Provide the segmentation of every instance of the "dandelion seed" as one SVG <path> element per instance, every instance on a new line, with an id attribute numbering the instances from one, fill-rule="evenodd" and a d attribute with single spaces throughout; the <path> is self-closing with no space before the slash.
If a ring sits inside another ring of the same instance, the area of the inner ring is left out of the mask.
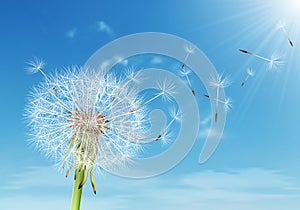
<path id="1" fill-rule="evenodd" d="M 241 84 L 241 86 L 244 86 L 247 81 L 249 78 L 254 76 L 255 74 L 255 72 L 251 69 L 249 68 L 245 71 L 247 72 L 247 76 L 246 77 Z"/>
<path id="2" fill-rule="evenodd" d="M 125 74 L 124 83 L 119 85 L 116 85 L 116 91 L 113 93 L 112 102 L 118 97 L 119 91 L 123 91 L 125 89 L 122 87 L 126 87 L 130 85 L 140 84 L 143 79 L 138 71 L 132 66 L 127 68 L 126 67 Z M 131 91 L 131 94 L 138 94 L 133 91 Z M 134 89 L 133 85 L 132 87 L 131 85 L 132 89 Z"/>
<path id="3" fill-rule="evenodd" d="M 167 101 L 172 101 L 172 96 L 177 94 L 177 91 L 175 83 L 171 81 L 165 80 L 161 81 L 160 81 L 156 83 L 156 85 L 157 89 L 161 92 L 162 96 L 163 99 Z"/>
<path id="4" fill-rule="evenodd" d="M 175 84 L 172 82 L 165 80 L 166 81 L 156 83 L 156 86 L 159 91 L 160 92 L 153 97 L 149 99 L 145 102 L 140 104 L 139 106 L 135 106 L 134 108 L 130 110 L 130 113 L 134 112 L 138 110 L 146 105 L 160 97 L 162 97 L 163 100 L 168 101 L 172 101 L 172 95 L 177 94 Z"/>
<path id="5" fill-rule="evenodd" d="M 273 53 L 270 59 L 270 61 L 268 65 L 268 70 L 277 69 L 283 64 L 284 64 L 283 59 L 282 61 L 282 56 L 279 54 L 274 53 L 274 55 Z"/>
<path id="6" fill-rule="evenodd" d="M 168 129 L 167 131 L 162 134 L 160 138 L 160 142 L 164 145 L 169 144 L 174 138 L 174 132 L 171 131 L 173 130 Z"/>
<path id="7" fill-rule="evenodd" d="M 224 107 L 225 105 L 225 110 L 228 111 L 232 109 L 232 102 L 230 98 L 226 98 L 225 100 Z"/>
<path id="8" fill-rule="evenodd" d="M 137 84 L 140 84 L 143 78 L 141 76 L 138 70 L 133 66 L 132 66 L 128 68 L 126 68 L 125 73 L 125 80 L 127 80 L 127 84 L 126 82 L 125 87 L 129 82 L 133 82 Z"/>
<path id="9" fill-rule="evenodd" d="M 190 45 L 186 45 L 185 48 L 186 53 L 187 53 L 184 59 L 184 61 L 181 66 L 181 71 L 182 73 L 185 77 L 191 90 L 193 95 L 195 96 L 195 92 L 193 88 L 192 87 L 188 74 L 191 72 L 189 71 L 187 71 L 185 67 L 185 64 L 189 56 L 195 52 L 195 48 L 194 47 Z"/>
<path id="10" fill-rule="evenodd" d="M 162 138 L 167 138 L 169 129 L 174 122 L 177 121 L 181 121 L 181 112 L 180 114 L 179 110 L 173 109 L 170 110 L 170 115 L 172 118 L 172 119 L 166 126 L 166 127 L 162 129 L 162 130 L 155 140 L 156 141 Z M 170 133 L 169 134 L 170 136 Z"/>
<path id="11" fill-rule="evenodd" d="M 250 52 L 246 50 L 240 49 L 239 50 L 240 52 L 251 55 L 260 59 L 264 61 L 268 62 L 268 70 L 270 70 L 274 68 L 274 69 L 278 68 L 282 63 L 283 65 L 283 61 L 281 60 L 281 56 L 276 54 L 274 54 L 270 57 L 272 58 L 267 58 Z"/>
<path id="12" fill-rule="evenodd" d="M 216 109 L 215 118 L 215 122 L 219 121 L 218 120 L 218 113 L 219 99 L 219 92 L 220 88 L 224 88 L 230 85 L 231 83 L 229 77 L 224 77 L 223 79 L 223 74 L 219 74 L 212 76 L 211 74 L 210 79 L 210 86 L 215 87 L 216 89 L 216 97 L 215 102 L 216 100 L 216 104 L 215 111 Z"/>
<path id="13" fill-rule="evenodd" d="M 191 45 L 186 45 L 185 48 L 186 54 L 187 52 L 185 59 L 184 58 L 184 63 L 185 63 L 190 55 L 195 53 L 195 48 Z"/>
<path id="14" fill-rule="evenodd" d="M 288 40 L 290 45 L 291 45 L 292 48 L 294 45 L 291 39 L 290 38 L 290 37 L 286 29 L 286 26 L 284 22 L 282 21 L 280 21 L 277 26 L 277 28 L 283 32 L 285 36 Z"/>
<path id="15" fill-rule="evenodd" d="M 225 101 L 219 99 L 213 98 L 212 99 L 209 95 L 205 94 L 204 95 L 205 97 L 217 102 L 218 102 L 224 105 L 226 111 L 228 111 L 232 109 L 232 103 L 230 98 L 225 98 Z"/>
<path id="16" fill-rule="evenodd" d="M 248 54 L 263 60 L 269 62 L 271 62 L 271 59 L 266 58 L 262 56 L 252 53 L 246 50 L 241 49 L 238 51 L 244 52 L 242 53 Z"/>
<path id="17" fill-rule="evenodd" d="M 284 22 L 281 20 L 280 20 L 277 25 L 277 28 L 280 29 L 285 28 L 286 25 L 285 22 Z"/>
<path id="18" fill-rule="evenodd" d="M 46 64 L 43 60 L 36 57 L 33 57 L 32 60 L 28 61 L 27 64 L 28 66 L 26 68 L 27 72 L 31 74 L 36 74 L 34 73 L 41 72 L 44 76 L 43 68 L 44 68 Z"/>
<path id="19" fill-rule="evenodd" d="M 227 87 L 231 85 L 231 81 L 229 77 L 224 77 L 223 74 L 218 74 L 216 75 L 210 75 L 209 80 L 209 85 L 212 87 L 219 88 L 223 88 Z"/>
<path id="20" fill-rule="evenodd" d="M 192 85 L 188 75 L 192 72 L 190 70 L 186 70 L 186 67 L 185 69 L 183 64 L 183 67 L 180 73 L 185 77 L 187 82 L 188 82 L 189 87 L 191 90 L 193 95 L 195 96 L 195 92 L 193 88 L 192 89 Z"/>

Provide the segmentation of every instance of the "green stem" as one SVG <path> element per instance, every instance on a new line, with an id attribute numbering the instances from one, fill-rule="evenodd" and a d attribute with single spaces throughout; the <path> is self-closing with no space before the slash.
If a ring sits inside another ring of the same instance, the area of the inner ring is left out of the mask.
<path id="1" fill-rule="evenodd" d="M 73 190 L 72 195 L 71 206 L 70 210 L 80 210 L 80 206 L 82 191 L 82 186 L 79 190 L 78 187 L 81 182 L 83 178 L 84 172 L 84 170 L 82 170 L 79 172 L 75 171 L 76 175 L 76 180 L 74 182 Z"/>

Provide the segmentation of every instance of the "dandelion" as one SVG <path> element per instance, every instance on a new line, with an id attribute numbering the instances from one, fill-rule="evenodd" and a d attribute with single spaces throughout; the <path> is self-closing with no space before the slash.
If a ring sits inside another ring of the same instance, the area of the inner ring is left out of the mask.
<path id="1" fill-rule="evenodd" d="M 185 47 L 186 55 L 184 59 L 184 63 L 183 61 L 181 68 L 181 72 L 186 79 L 191 90 L 193 95 L 195 96 L 195 92 L 193 88 L 192 87 L 188 74 L 192 72 L 188 70 L 186 70 L 185 65 L 186 62 L 189 56 L 195 52 L 195 48 L 194 47 L 190 45 L 186 45 Z"/>
<path id="2" fill-rule="evenodd" d="M 216 109 L 215 118 L 215 122 L 219 121 L 218 120 L 218 109 L 220 100 L 219 99 L 219 92 L 220 88 L 224 88 L 230 85 L 231 83 L 228 77 L 224 77 L 223 79 L 223 74 L 218 74 L 215 76 L 211 76 L 210 79 L 210 86 L 216 88 L 216 98 L 214 99 L 216 103 L 215 111 Z"/>
<path id="3" fill-rule="evenodd" d="M 25 110 L 25 116 L 28 121 L 29 128 L 31 133 L 31 142 L 43 153 L 57 164 L 61 165 L 66 171 L 66 178 L 74 168 L 74 186 L 72 195 L 71 210 L 78 210 L 80 207 L 82 189 L 87 180 L 89 175 L 91 184 L 94 192 L 96 195 L 96 185 L 94 179 L 94 171 L 101 168 L 122 167 L 129 163 L 131 159 L 137 155 L 142 148 L 141 143 L 156 140 L 147 138 L 145 130 L 147 130 L 148 122 L 145 105 L 129 85 L 125 85 L 118 81 L 113 74 L 105 74 L 101 71 L 78 67 L 67 68 L 63 73 L 59 72 L 49 76 L 44 73 L 42 69 L 44 64 L 41 60 L 36 59 L 29 63 L 31 72 L 36 72 L 40 71 L 44 76 L 44 80 L 31 91 L 29 100 Z M 171 92 L 168 85 L 163 83 L 160 96 Z M 131 111 L 134 107 L 138 107 L 135 111 Z"/>
<path id="4" fill-rule="evenodd" d="M 241 84 L 241 86 L 244 86 L 247 81 L 249 78 L 254 76 L 255 74 L 255 72 L 250 68 L 249 68 L 245 71 L 247 72 L 247 76 L 246 77 Z"/>
<path id="5" fill-rule="evenodd" d="M 288 40 L 290 45 L 291 45 L 292 48 L 294 45 L 291 39 L 290 38 L 290 37 L 286 29 L 286 26 L 284 22 L 282 21 L 280 21 L 277 26 L 277 28 L 283 32 L 285 36 Z"/>
<path id="6" fill-rule="evenodd" d="M 246 50 L 240 49 L 239 50 L 240 52 L 251 55 L 260 59 L 264 61 L 268 62 L 268 70 L 270 70 L 274 68 L 274 69 L 278 68 L 282 63 L 283 65 L 283 61 L 281 60 L 281 56 L 277 54 L 272 54 L 271 58 L 267 58 L 250 52 Z"/>

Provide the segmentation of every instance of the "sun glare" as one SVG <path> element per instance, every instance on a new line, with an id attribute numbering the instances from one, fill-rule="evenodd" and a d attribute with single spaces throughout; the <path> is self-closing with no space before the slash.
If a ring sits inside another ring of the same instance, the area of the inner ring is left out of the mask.
<path id="1" fill-rule="evenodd" d="M 273 23 L 277 22 L 277 29 L 281 31 L 283 37 L 284 36 L 286 40 L 286 42 L 287 42 L 293 47 L 297 46 L 299 42 L 300 26 L 300 0 L 276 0 L 268 2 L 268 7 L 271 20 L 273 20 Z"/>
<path id="2" fill-rule="evenodd" d="M 295 19 L 296 18 L 300 19 L 300 1 L 298 0 L 276 0 L 278 1 L 274 1 L 274 5 L 278 13 L 284 17 L 282 18 L 285 18 L 290 21 Z"/>

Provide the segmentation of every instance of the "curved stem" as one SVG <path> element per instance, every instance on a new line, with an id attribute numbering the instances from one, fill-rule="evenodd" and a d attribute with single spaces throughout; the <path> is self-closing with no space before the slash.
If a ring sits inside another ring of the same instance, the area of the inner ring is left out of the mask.
<path id="1" fill-rule="evenodd" d="M 70 210 L 80 210 L 80 206 L 82 191 L 82 187 L 79 189 L 78 189 L 81 182 L 83 178 L 85 169 L 84 171 L 83 169 L 79 171 L 77 169 L 75 172 L 76 180 L 75 178 L 74 183 L 72 195 L 71 206 Z"/>

